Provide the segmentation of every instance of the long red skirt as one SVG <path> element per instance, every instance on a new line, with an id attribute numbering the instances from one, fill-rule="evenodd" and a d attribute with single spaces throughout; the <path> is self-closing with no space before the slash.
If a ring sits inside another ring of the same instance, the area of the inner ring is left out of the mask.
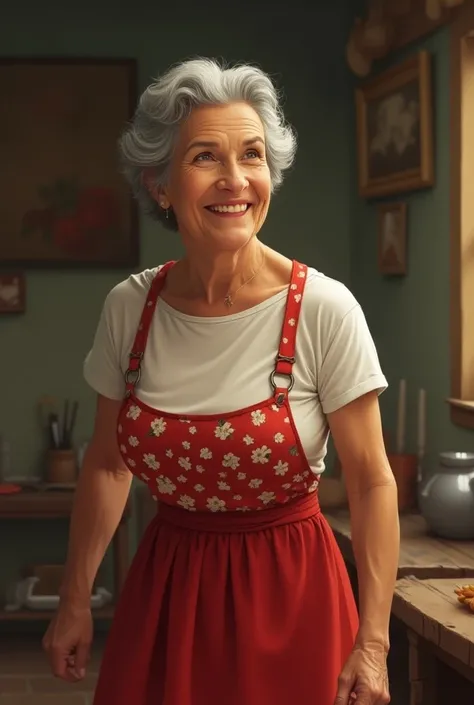
<path id="1" fill-rule="evenodd" d="M 339 673 L 353 645 L 357 626 L 357 613 L 347 571 L 330 528 L 320 512 L 315 493 L 279 508 L 245 513 L 194 513 L 163 505 L 148 528 L 131 567 L 108 638 L 95 698 L 94 705 L 333 705 Z"/>

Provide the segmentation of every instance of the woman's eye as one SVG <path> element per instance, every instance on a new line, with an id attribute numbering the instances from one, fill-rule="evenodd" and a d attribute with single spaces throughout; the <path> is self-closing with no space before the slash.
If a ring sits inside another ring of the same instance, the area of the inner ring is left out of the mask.
<path id="1" fill-rule="evenodd" d="M 201 153 L 197 155 L 194 159 L 194 161 L 200 162 L 201 161 L 208 161 L 209 159 L 213 159 L 213 157 L 211 153 L 207 152 L 208 153 Z"/>
<path id="2" fill-rule="evenodd" d="M 256 158 L 260 158 L 260 156 L 259 152 L 255 149 L 251 149 L 246 152 L 246 158 L 254 159 Z"/>
<path id="3" fill-rule="evenodd" d="M 208 152 L 198 154 L 193 161 L 202 163 L 203 162 L 215 161 L 215 158 L 212 153 Z M 258 150 L 254 149 L 250 149 L 245 152 L 244 159 L 260 159 L 261 156 Z"/>

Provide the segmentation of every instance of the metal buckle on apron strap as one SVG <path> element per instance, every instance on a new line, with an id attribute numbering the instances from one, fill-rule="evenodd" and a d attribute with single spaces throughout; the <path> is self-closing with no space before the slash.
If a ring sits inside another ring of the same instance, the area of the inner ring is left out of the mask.
<path id="1" fill-rule="evenodd" d="M 270 376 L 270 381 L 275 397 L 275 401 L 278 406 L 282 406 L 289 393 L 290 393 L 294 386 L 295 381 L 293 373 L 279 372 L 275 367 Z M 289 383 L 286 389 L 284 390 L 277 386 L 275 379 L 277 375 L 288 378 L 289 379 Z M 278 355 L 276 359 L 277 365 L 279 361 L 288 363 L 292 366 L 295 362 L 295 358 Z"/>
<path id="2" fill-rule="evenodd" d="M 136 353 L 132 352 L 129 355 L 130 362 L 130 366 L 125 372 L 124 376 L 125 382 L 128 387 L 132 386 L 133 387 L 138 383 L 141 377 L 141 368 L 140 363 L 143 358 L 143 352 Z M 132 365 L 132 364 L 133 359 L 138 361 L 136 367 Z M 127 389 L 126 396 L 130 396 L 131 390 Z"/>

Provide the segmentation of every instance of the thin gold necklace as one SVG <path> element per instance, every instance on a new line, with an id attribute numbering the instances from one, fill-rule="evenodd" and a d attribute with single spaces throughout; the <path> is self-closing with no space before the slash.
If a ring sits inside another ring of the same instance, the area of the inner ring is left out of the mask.
<path id="1" fill-rule="evenodd" d="M 237 294 L 245 285 L 249 284 L 262 269 L 264 265 L 266 258 L 266 254 L 264 250 L 261 264 L 259 266 L 245 282 L 239 286 L 232 295 L 229 291 L 224 300 L 224 304 L 229 308 L 233 306 L 235 298 Z"/>

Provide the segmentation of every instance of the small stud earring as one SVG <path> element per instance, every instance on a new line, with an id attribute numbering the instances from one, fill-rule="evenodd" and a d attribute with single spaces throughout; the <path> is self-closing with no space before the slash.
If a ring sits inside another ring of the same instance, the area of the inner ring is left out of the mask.
<path id="1" fill-rule="evenodd" d="M 165 218 L 168 219 L 169 217 L 169 208 L 167 208 L 165 212 Z"/>

